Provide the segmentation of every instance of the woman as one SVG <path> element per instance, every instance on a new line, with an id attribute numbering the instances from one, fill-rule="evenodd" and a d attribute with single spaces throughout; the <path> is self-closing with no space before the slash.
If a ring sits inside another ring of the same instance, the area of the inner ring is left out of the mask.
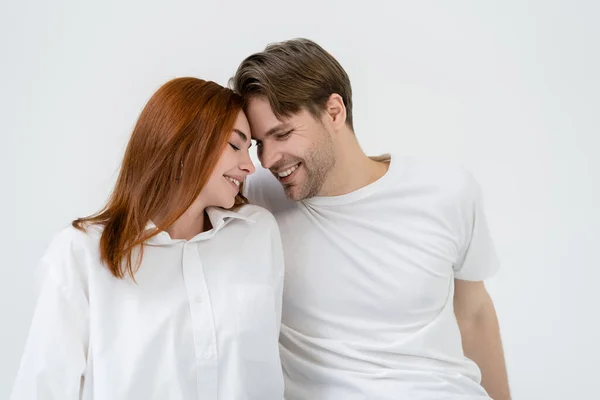
<path id="1" fill-rule="evenodd" d="M 151 98 L 141 114 L 129 142 L 112 196 L 103 210 L 94 215 L 76 220 L 55 238 L 40 263 L 45 277 L 12 399 L 174 400 L 179 399 L 282 399 L 283 385 L 278 349 L 283 277 L 282 251 L 276 220 L 265 210 L 247 203 L 240 190 L 244 178 L 255 170 L 249 155 L 250 133 L 241 98 L 217 84 L 193 78 L 179 78 L 166 83 Z"/>

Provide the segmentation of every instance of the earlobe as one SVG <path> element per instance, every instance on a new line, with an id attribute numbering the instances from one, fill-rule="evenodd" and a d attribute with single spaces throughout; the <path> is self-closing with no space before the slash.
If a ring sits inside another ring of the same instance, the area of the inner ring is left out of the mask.
<path id="1" fill-rule="evenodd" d="M 326 107 L 327 112 L 330 117 L 333 126 L 336 131 L 340 129 L 345 126 L 346 120 L 346 109 L 342 97 L 338 94 L 334 93 L 329 96 Z"/>

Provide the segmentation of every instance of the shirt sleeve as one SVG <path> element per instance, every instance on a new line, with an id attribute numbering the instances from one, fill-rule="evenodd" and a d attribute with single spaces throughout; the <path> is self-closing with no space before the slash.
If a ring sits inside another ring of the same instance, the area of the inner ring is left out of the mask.
<path id="1" fill-rule="evenodd" d="M 494 245 L 489 230 L 484 210 L 483 199 L 480 186 L 471 174 L 467 173 L 466 182 L 464 186 L 464 190 L 461 196 L 461 215 L 463 224 L 463 231 L 458 261 L 454 264 L 454 275 L 456 279 L 471 281 L 481 281 L 494 275 L 498 270 L 500 265 Z"/>
<path id="2" fill-rule="evenodd" d="M 14 400 L 74 400 L 79 399 L 86 366 L 89 335 L 89 306 L 86 285 L 81 273 L 82 266 L 77 264 L 72 237 L 72 233 L 63 234 L 57 236 L 44 255 L 38 267 L 38 272 L 43 276 L 40 283 L 40 290 L 24 352 L 11 397 Z"/>

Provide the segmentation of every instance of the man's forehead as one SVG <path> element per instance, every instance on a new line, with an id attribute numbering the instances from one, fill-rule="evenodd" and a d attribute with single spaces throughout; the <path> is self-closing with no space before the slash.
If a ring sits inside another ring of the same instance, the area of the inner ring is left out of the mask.
<path id="1" fill-rule="evenodd" d="M 252 136 L 260 136 L 258 137 L 266 136 L 273 133 L 277 130 L 282 128 L 288 125 L 288 121 L 284 118 L 281 119 L 276 116 L 267 100 L 263 98 L 253 98 L 248 101 L 247 112 L 248 119 L 251 126 Z"/>
<path id="2" fill-rule="evenodd" d="M 261 117 L 261 120 L 273 120 L 278 121 L 277 117 L 273 111 L 269 102 L 266 98 L 262 97 L 253 97 L 248 100 L 247 110 L 249 114 L 253 117 Z"/>

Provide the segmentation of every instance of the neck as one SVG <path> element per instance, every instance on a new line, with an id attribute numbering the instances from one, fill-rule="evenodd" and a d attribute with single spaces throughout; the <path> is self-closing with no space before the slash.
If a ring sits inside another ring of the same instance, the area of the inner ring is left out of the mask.
<path id="1" fill-rule="evenodd" d="M 361 148 L 353 132 L 348 129 L 339 135 L 339 150 L 336 155 L 336 164 L 330 172 L 321 192 L 318 194 L 321 196 L 334 196 L 343 195 L 352 192 L 370 184 L 381 178 L 387 171 L 389 163 L 376 161 L 368 157 Z"/>
<path id="2" fill-rule="evenodd" d="M 178 240 L 178 239 L 189 240 L 201 233 L 210 230 L 212 227 L 209 219 L 205 212 L 206 208 L 203 206 L 198 204 L 194 204 L 189 208 L 172 224 L 165 231 L 170 235 L 171 239 Z"/>

